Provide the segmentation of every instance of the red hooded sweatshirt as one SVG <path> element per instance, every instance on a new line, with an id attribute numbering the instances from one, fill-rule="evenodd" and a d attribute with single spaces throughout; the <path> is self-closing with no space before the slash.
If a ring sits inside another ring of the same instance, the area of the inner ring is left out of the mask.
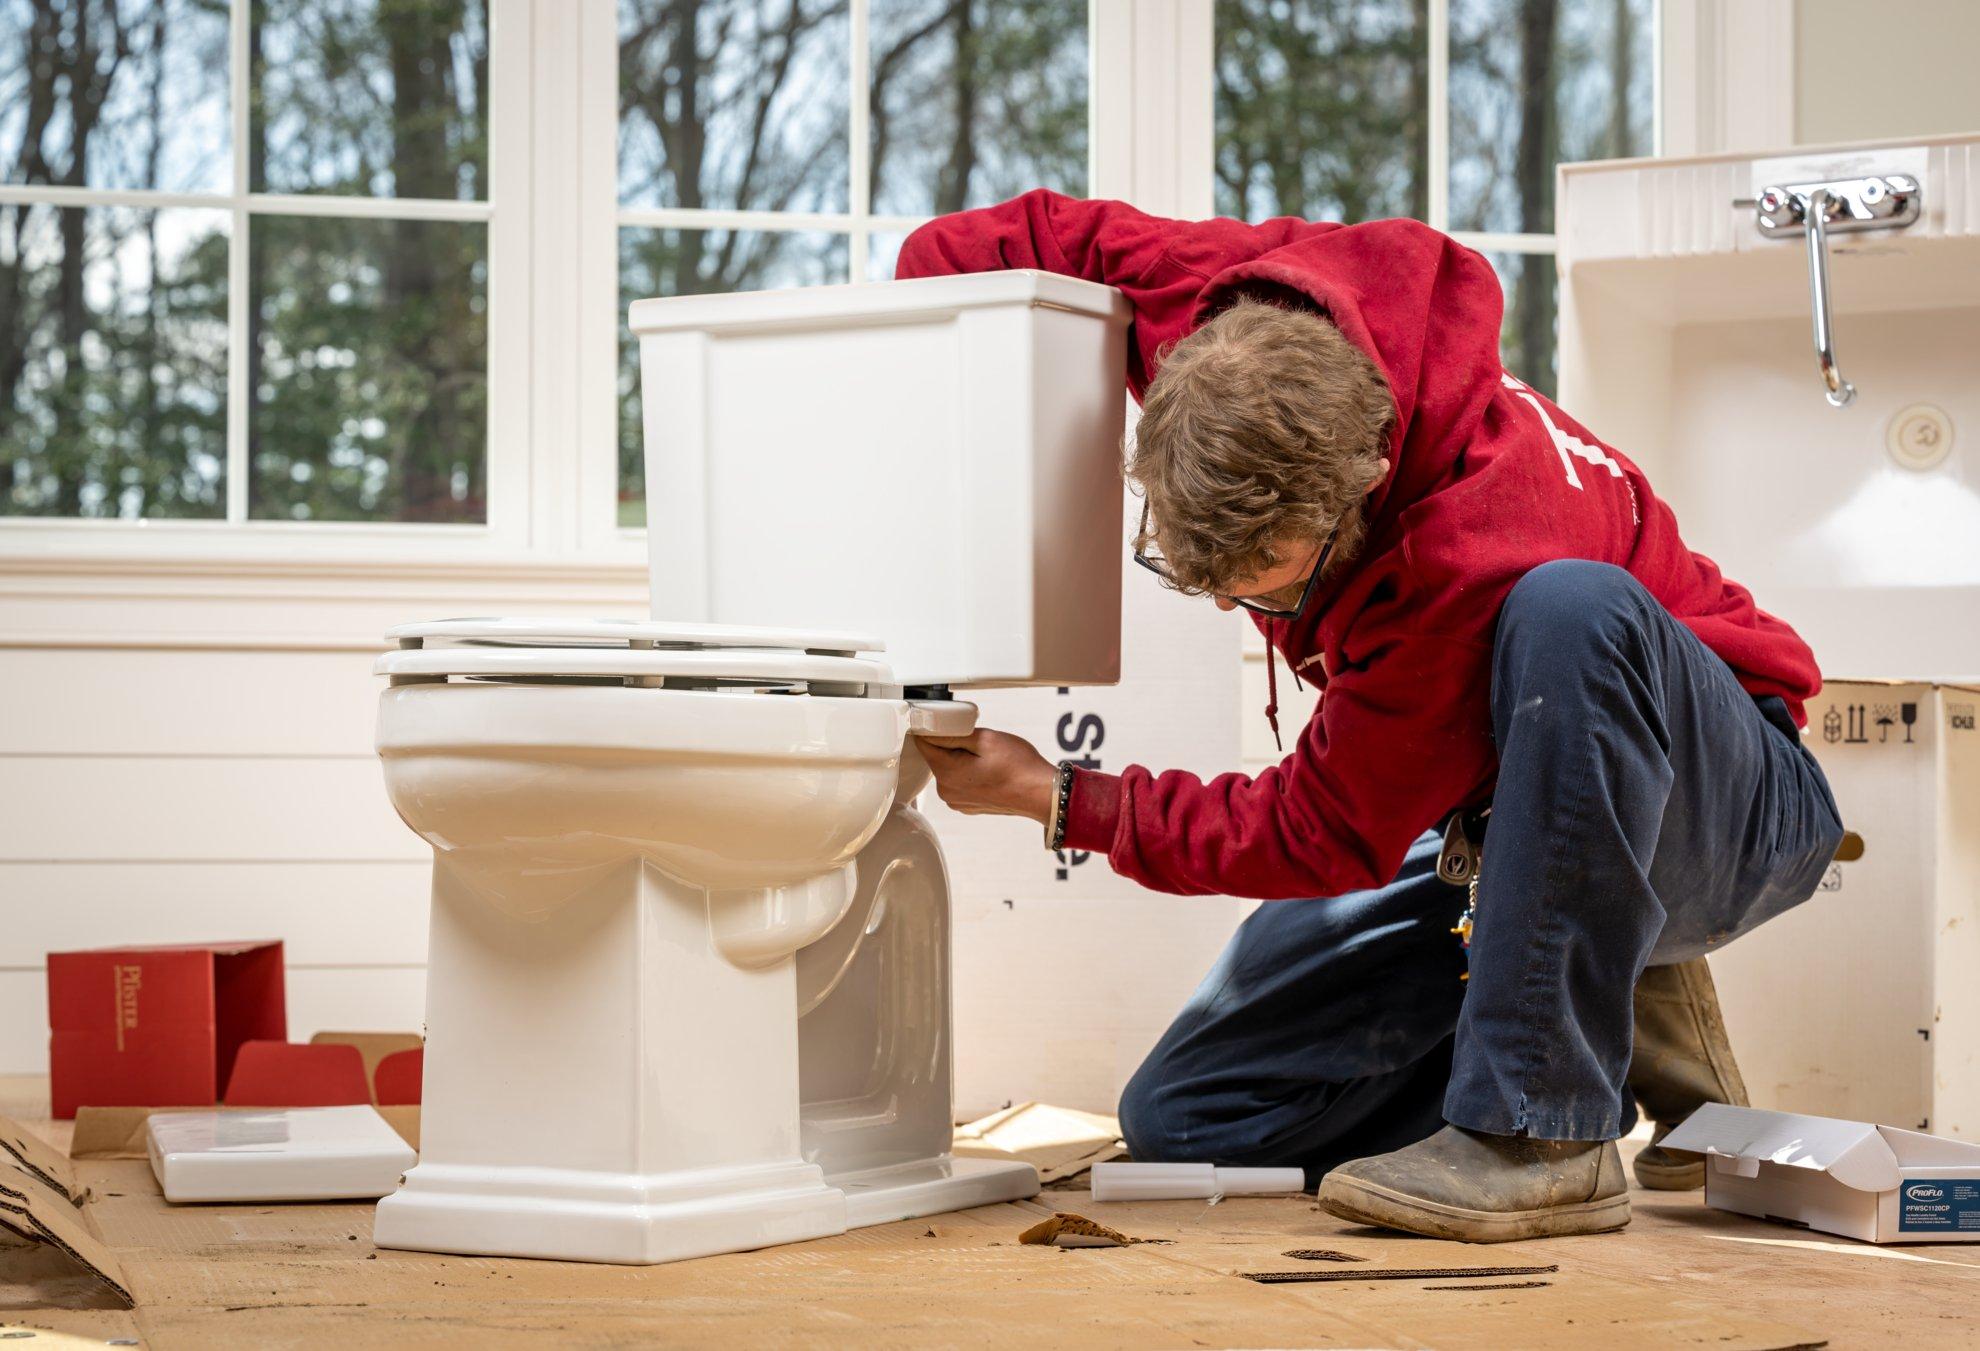
<path id="1" fill-rule="evenodd" d="M 1675 518 L 1635 465 L 1500 366 L 1501 287 L 1484 257 L 1417 221 L 1391 220 L 1344 226 L 1280 218 L 1254 226 L 1226 219 L 1189 223 L 1152 217 L 1118 202 L 1076 200 L 1040 190 L 995 207 L 947 216 L 920 228 L 903 245 L 899 278 L 1031 267 L 1119 287 L 1135 309 L 1128 382 L 1138 400 L 1171 345 L 1241 297 L 1320 310 L 1384 372 L 1396 405 L 1388 478 L 1367 500 L 1369 532 L 1358 556 L 1297 621 L 1257 621 L 1280 655 L 1321 690 L 1320 704 L 1289 758 L 1254 778 L 1232 773 L 1205 782 L 1184 772 L 1077 773 L 1069 806 L 1067 846 L 1106 853 L 1116 871 L 1158 891 L 1274 898 L 1329 896 L 1392 881 L 1411 842 L 1453 810 L 1489 800 L 1498 764 L 1490 732 L 1490 658 L 1496 619 L 1510 588 L 1532 568 L 1554 559 L 1600 560 L 1626 569 L 1729 666 L 1752 695 L 1781 695 L 1798 723 L 1821 682 L 1808 646 L 1681 540 Z"/>

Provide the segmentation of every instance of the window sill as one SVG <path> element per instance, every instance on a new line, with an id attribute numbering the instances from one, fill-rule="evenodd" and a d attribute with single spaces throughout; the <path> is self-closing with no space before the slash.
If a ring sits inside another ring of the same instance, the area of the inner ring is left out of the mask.
<path id="1" fill-rule="evenodd" d="M 273 580 L 406 581 L 462 579 L 480 581 L 643 581 L 647 562 L 643 532 L 614 531 L 590 550 L 558 552 L 524 545 L 479 525 L 260 522 L 240 524 L 199 521 L 63 521 L 0 518 L 0 577 L 43 575 L 112 577 L 121 576 Z"/>
<path id="2" fill-rule="evenodd" d="M 638 540 L 608 537 L 588 553 L 519 548 L 480 527 L 240 525 L 180 521 L 154 524 L 0 521 L 0 648 L 253 651 L 375 651 L 385 647 L 384 633 L 399 623 L 451 614 L 545 614 L 578 617 L 643 616 L 649 603 L 645 550 Z"/>

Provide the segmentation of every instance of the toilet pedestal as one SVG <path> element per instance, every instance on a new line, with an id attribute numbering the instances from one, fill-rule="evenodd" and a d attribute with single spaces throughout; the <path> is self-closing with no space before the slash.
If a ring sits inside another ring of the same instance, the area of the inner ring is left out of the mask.
<path id="1" fill-rule="evenodd" d="M 610 866 L 589 887 L 541 918 L 519 918 L 479 897 L 457 866 L 442 854 L 435 866 L 420 1161 L 377 1210 L 374 1235 L 380 1247 L 644 1264 L 753 1248 L 843 1232 L 847 1222 L 845 1196 L 799 1155 L 796 977 L 790 956 L 745 969 L 716 950 L 707 894 L 633 858 Z"/>
<path id="2" fill-rule="evenodd" d="M 828 1183 L 845 1193 L 848 1227 L 859 1227 L 1035 1196 L 1039 1178 L 1030 1165 L 1010 1160 L 953 1158 L 950 905 L 946 869 L 933 828 L 908 802 L 927 779 L 918 752 L 908 751 L 899 800 L 859 857 L 855 894 L 845 916 L 831 931 L 797 955 L 801 1145 L 804 1158 L 822 1165 Z"/>

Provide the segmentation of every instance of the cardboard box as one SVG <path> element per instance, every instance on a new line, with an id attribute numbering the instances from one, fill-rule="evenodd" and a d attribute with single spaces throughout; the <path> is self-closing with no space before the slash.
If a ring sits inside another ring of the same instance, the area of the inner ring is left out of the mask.
<path id="1" fill-rule="evenodd" d="M 282 943 L 260 942 L 105 949 L 50 954 L 47 958 L 52 1114 L 61 1119 L 73 1117 L 79 1106 L 206 1106 L 215 1102 L 230 1073 L 240 1045 L 250 1039 L 284 1040 L 286 1032 Z"/>
<path id="2" fill-rule="evenodd" d="M 1707 1154 L 1706 1204 L 1722 1210 L 1789 1222 L 1874 1243 L 1980 1242 L 1980 1147 L 1889 1126 L 1707 1103 L 1664 1139 L 1665 1147 Z"/>
<path id="3" fill-rule="evenodd" d="M 1980 809 L 1980 689 L 1948 684 L 1831 680 L 1809 707 L 1807 742 L 1829 777 L 1846 825 L 1864 840 L 1860 859 L 1832 864 L 1816 896 L 1711 957 L 1731 1040 L 1754 1106 L 1894 1126 L 1964 1140 L 1980 1140 Z"/>

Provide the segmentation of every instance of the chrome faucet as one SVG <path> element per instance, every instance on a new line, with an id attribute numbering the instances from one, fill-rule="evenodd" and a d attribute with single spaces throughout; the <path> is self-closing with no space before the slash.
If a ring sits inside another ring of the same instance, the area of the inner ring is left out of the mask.
<path id="1" fill-rule="evenodd" d="M 1922 193 L 1918 181 L 1908 175 L 1896 174 L 1835 181 L 1768 186 L 1753 201 L 1757 227 L 1763 236 L 1776 239 L 1802 233 L 1807 249 L 1814 345 L 1827 400 L 1835 408 L 1844 408 L 1856 397 L 1856 389 L 1841 373 L 1835 353 L 1828 270 L 1828 235 L 1908 226 L 1920 218 Z"/>

